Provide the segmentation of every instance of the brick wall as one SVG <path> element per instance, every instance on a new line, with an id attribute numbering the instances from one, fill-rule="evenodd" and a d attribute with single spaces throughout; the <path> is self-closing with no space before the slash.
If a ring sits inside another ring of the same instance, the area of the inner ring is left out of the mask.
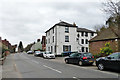
<path id="1" fill-rule="evenodd" d="M 96 42 L 90 42 L 89 47 L 90 47 L 90 51 L 92 54 L 97 54 L 100 53 L 100 48 L 102 48 L 105 47 L 105 44 L 106 42 L 110 42 L 110 47 L 111 47 L 111 49 L 113 50 L 113 52 L 117 52 L 120 51 L 120 44 L 119 43 L 120 43 L 120 40 L 116 41 L 115 40 L 107 40 L 107 41 L 96 41 Z M 119 47 L 118 47 L 119 44 Z M 119 42 L 119 43 L 118 42 Z M 119 49 L 118 48 L 119 48 Z"/>

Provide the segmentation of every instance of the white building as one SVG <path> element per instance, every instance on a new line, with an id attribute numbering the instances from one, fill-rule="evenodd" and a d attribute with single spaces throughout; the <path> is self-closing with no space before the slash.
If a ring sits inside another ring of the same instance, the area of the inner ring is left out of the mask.
<path id="1" fill-rule="evenodd" d="M 56 55 L 61 55 L 62 52 L 70 51 L 74 52 L 73 51 L 85 52 L 89 52 L 89 47 L 88 49 L 89 44 L 88 41 L 95 36 L 95 34 L 94 36 L 95 32 L 84 28 L 77 28 L 79 27 L 74 24 L 70 24 L 62 21 L 56 24 L 48 30 L 46 32 L 46 51 L 50 51 Z"/>
<path id="2" fill-rule="evenodd" d="M 32 44 L 31 51 L 42 50 L 42 45 L 40 39 L 38 39 L 36 43 L 33 45 Z"/>

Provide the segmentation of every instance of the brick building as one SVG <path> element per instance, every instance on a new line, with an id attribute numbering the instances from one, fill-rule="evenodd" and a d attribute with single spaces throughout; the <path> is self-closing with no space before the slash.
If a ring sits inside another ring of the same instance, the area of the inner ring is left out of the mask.
<path id="1" fill-rule="evenodd" d="M 46 36 L 42 36 L 42 50 L 46 50 Z"/>
<path id="2" fill-rule="evenodd" d="M 107 28 L 103 30 L 95 37 L 89 41 L 90 45 L 89 43 L 90 51 L 91 53 L 96 54 L 100 53 L 100 48 L 101 48 L 105 47 L 105 43 L 108 42 L 110 43 L 110 46 L 114 53 L 115 52 L 120 52 L 120 28 L 116 27 L 110 27 L 108 28 Z"/>

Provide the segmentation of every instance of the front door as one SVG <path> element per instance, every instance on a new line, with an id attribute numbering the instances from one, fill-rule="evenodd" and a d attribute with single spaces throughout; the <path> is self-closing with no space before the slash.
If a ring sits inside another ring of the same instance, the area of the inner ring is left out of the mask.
<path id="1" fill-rule="evenodd" d="M 51 53 L 53 53 L 53 47 L 51 45 Z"/>

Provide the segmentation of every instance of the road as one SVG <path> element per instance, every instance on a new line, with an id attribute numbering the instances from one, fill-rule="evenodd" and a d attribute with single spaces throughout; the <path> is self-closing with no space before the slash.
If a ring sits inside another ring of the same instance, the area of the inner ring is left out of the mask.
<path id="1" fill-rule="evenodd" d="M 45 59 L 38 57 L 34 57 L 33 55 L 29 55 L 24 53 L 16 53 L 18 54 L 14 54 L 7 56 L 10 57 L 11 57 L 8 61 L 9 64 L 12 63 L 14 68 L 13 70 L 9 69 L 9 67 L 6 71 L 7 66 L 3 65 L 3 75 L 2 73 L 3 78 L 75 78 L 73 79 L 82 78 L 118 78 L 118 74 L 117 73 L 113 73 L 102 71 L 96 70 L 98 69 L 93 69 L 85 68 L 75 65 L 67 64 L 53 61 L 46 59 Z M 13 73 L 14 71 L 14 75 Z"/>

